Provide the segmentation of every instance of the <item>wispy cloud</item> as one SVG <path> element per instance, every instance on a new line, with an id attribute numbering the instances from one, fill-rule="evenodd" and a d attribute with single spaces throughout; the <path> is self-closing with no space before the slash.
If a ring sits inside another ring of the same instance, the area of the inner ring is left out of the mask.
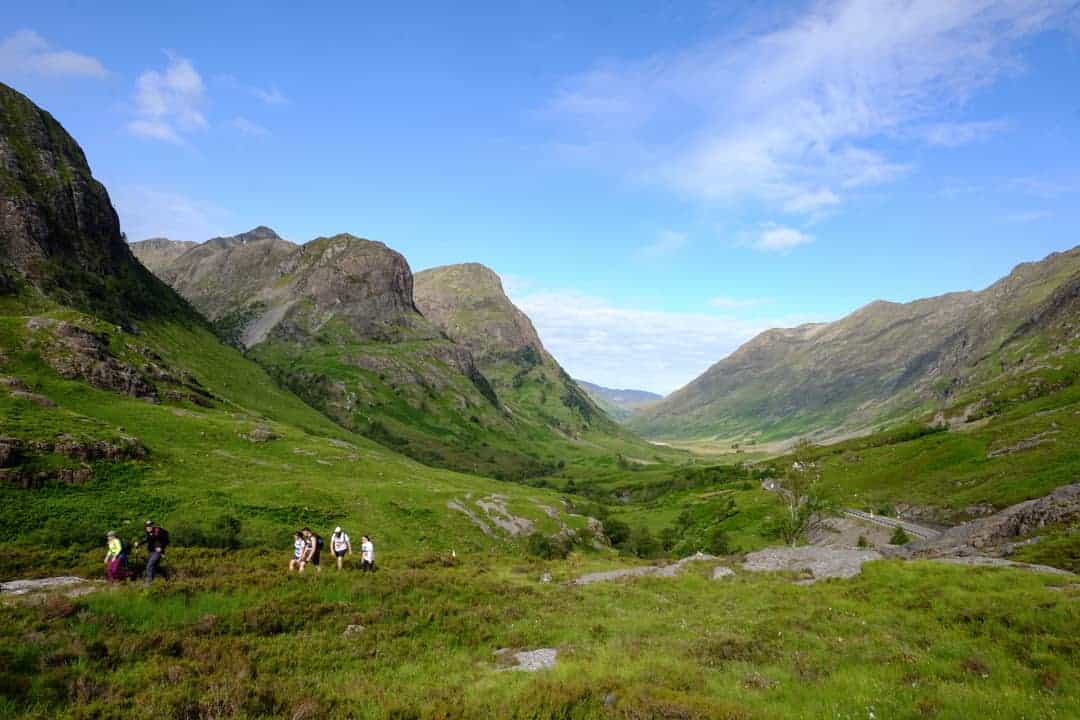
<path id="1" fill-rule="evenodd" d="M 168 53 L 168 65 L 163 71 L 153 70 L 144 71 L 137 77 L 134 102 L 136 118 L 128 124 L 129 131 L 139 136 L 179 143 L 184 142 L 184 134 L 206 128 L 208 124 L 204 112 L 207 100 L 204 82 L 190 60 Z"/>
<path id="2" fill-rule="evenodd" d="M 254 137 L 265 137 L 270 135 L 270 131 L 266 128 L 242 116 L 236 116 L 231 122 L 232 127 L 245 136 Z"/>
<path id="3" fill-rule="evenodd" d="M 1004 220 L 1015 223 L 1027 223 L 1034 222 L 1050 218 L 1052 215 L 1050 212 L 1041 210 L 1033 210 L 1031 211 L 1024 211 L 1007 214 Z"/>
<path id="4" fill-rule="evenodd" d="M 1008 126 L 1007 121 L 1001 120 L 975 122 L 935 123 L 919 128 L 918 133 L 931 145 L 943 147 L 956 147 L 974 142 L 985 140 L 1005 130 Z"/>
<path id="5" fill-rule="evenodd" d="M 30 75 L 84 77 L 102 79 L 108 76 L 108 72 L 101 61 L 91 56 L 55 48 L 39 34 L 31 30 L 25 29 L 17 31 L 0 42 L 0 77 L 16 77 Z"/>
<path id="6" fill-rule="evenodd" d="M 750 338 L 768 328 L 798 322 L 796 318 L 777 318 L 748 321 L 732 317 L 697 313 L 662 312 L 617 306 L 603 299 L 573 291 L 537 292 L 513 296 L 515 303 L 533 320 L 545 345 L 573 376 L 612 387 L 632 387 L 667 393 L 685 384 Z"/>
<path id="7" fill-rule="evenodd" d="M 838 204 L 858 188 L 888 183 L 912 169 L 911 161 L 895 156 L 895 140 L 916 137 L 936 145 L 954 145 L 983 138 L 1001 129 L 998 121 L 955 122 L 950 119 L 973 93 L 1020 67 L 1013 52 L 1021 40 L 1062 20 L 1071 0 L 822 0 L 799 17 L 777 28 L 756 34 L 715 38 L 690 49 L 634 60 L 610 62 L 566 81 L 550 103 L 556 117 L 569 121 L 573 139 L 562 144 L 573 152 L 692 197 L 718 202 L 755 201 L 785 213 L 814 213 Z"/>
<path id="8" fill-rule="evenodd" d="M 653 260 L 668 256 L 688 246 L 689 239 L 686 234 L 669 230 L 663 230 L 654 241 L 637 249 L 634 254 L 638 259 L 647 260 Z"/>
<path id="9" fill-rule="evenodd" d="M 781 226 L 771 222 L 763 225 L 756 237 L 748 242 L 749 246 L 757 250 L 764 252 L 786 253 L 797 247 L 814 242 L 814 237 L 794 228 Z"/>
<path id="10" fill-rule="evenodd" d="M 224 235 L 229 215 L 227 211 L 210 203 L 190 197 L 181 193 L 163 190 L 143 185 L 119 185 L 110 193 L 121 222 L 121 227 L 131 241 L 163 236 L 176 240 L 192 240 L 201 242 L 212 237 Z"/>

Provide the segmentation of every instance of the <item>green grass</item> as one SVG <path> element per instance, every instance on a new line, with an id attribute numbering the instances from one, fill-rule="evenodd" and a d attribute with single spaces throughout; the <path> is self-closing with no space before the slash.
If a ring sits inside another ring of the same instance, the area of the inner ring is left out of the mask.
<path id="1" fill-rule="evenodd" d="M 455 566 L 435 557 L 394 556 L 374 575 L 323 573 L 322 577 L 286 576 L 281 556 L 206 553 L 174 557 L 179 578 L 148 591 L 136 586 L 114 588 L 65 604 L 0 606 L 0 711 L 10 718 L 157 717 L 676 718 L 907 717 L 959 718 L 1074 717 L 1080 712 L 1080 612 L 1075 589 L 1061 590 L 1061 578 L 997 569 L 969 569 L 928 563 L 872 562 L 856 579 L 798 587 L 786 576 L 739 574 L 720 583 L 707 580 L 708 566 L 694 568 L 675 579 L 648 579 L 575 588 L 558 582 L 596 565 L 575 555 L 563 562 L 525 564 L 465 554 Z M 498 672 L 495 649 L 557 647 L 557 668 L 536 675 Z M 342 636 L 350 623 L 366 627 L 358 636 Z M 545 570 L 556 575 L 551 585 L 536 582 Z"/>

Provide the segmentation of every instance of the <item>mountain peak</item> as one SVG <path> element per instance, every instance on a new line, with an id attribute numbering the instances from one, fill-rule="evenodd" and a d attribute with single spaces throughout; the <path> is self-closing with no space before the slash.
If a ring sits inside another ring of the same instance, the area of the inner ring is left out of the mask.
<path id="1" fill-rule="evenodd" d="M 515 356 L 526 353 L 542 359 L 547 354 L 534 327 L 528 317 L 515 306 L 506 295 L 499 276 L 489 268 L 479 263 L 464 263 L 433 268 L 419 272 L 415 275 L 414 296 L 418 309 L 453 339 L 466 345 L 481 360 Z"/>

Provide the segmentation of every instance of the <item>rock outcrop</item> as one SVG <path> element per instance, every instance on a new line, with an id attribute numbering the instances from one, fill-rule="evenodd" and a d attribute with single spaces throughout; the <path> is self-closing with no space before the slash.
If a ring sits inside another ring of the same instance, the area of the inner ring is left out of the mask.
<path id="1" fill-rule="evenodd" d="M 912 543 L 904 548 L 904 554 L 910 557 L 938 557 L 1006 554 L 1010 543 L 1019 537 L 1031 534 L 1047 525 L 1080 522 L 1080 481 L 1056 489 L 1046 496 L 1016 504 L 988 517 L 980 518 L 951 528 L 935 539 Z"/>

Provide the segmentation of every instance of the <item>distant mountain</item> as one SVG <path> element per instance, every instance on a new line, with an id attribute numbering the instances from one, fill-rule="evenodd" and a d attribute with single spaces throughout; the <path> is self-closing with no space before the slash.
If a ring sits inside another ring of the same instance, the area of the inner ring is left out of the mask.
<path id="1" fill-rule="evenodd" d="M 199 244 L 193 241 L 174 241 L 167 238 L 150 238 L 143 240 L 129 243 L 132 251 L 147 269 L 156 274 L 168 266 L 178 257 Z"/>
<path id="2" fill-rule="evenodd" d="M 417 273 L 415 280 L 415 300 L 420 311 L 452 339 L 468 347 L 476 358 L 480 370 L 488 377 L 503 403 L 519 420 L 526 421 L 536 428 L 553 428 L 572 439 L 588 431 L 627 437 L 569 376 L 545 348 L 529 318 L 508 299 L 497 273 L 480 264 L 467 263 L 429 269 Z"/>
<path id="3" fill-rule="evenodd" d="M 577 378 L 576 383 L 583 388 L 590 397 L 613 418 L 621 422 L 626 420 L 635 413 L 663 399 L 663 396 L 648 391 L 628 389 L 613 389 L 597 385 Z"/>
<path id="4" fill-rule="evenodd" d="M 1012 273 L 983 291 L 954 293 L 904 304 L 877 301 L 836 322 L 769 331 L 757 336 L 683 388 L 634 416 L 628 425 L 647 436 L 679 438 L 716 436 L 767 440 L 811 433 L 823 438 L 871 427 L 882 421 L 919 412 L 929 412 L 975 384 L 991 381 L 1014 366 L 1067 351 L 1080 330 L 1077 294 L 1080 287 L 1080 247 L 1036 262 L 1019 265 Z"/>

